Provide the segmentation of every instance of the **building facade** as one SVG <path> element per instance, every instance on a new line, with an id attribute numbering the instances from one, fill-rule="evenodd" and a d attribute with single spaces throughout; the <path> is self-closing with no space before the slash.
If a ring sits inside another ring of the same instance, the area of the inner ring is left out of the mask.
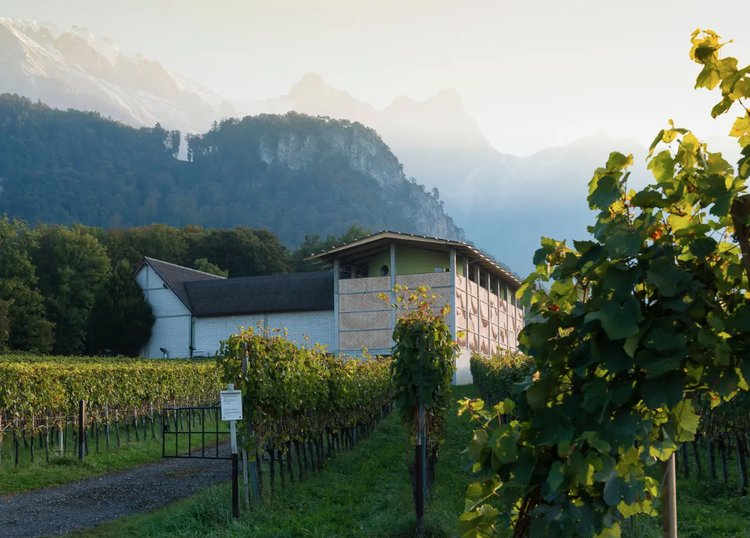
<path id="1" fill-rule="evenodd" d="M 143 350 L 143 355 L 151 357 L 183 357 L 212 355 L 219 351 L 220 343 L 243 327 L 257 326 L 286 331 L 287 338 L 301 345 L 323 344 L 331 351 L 359 356 L 365 347 L 371 354 L 389 354 L 393 344 L 391 337 L 398 314 L 381 295 L 386 294 L 394 303 L 396 284 L 409 287 L 429 286 L 436 306 L 451 305 L 447 321 L 460 346 L 455 383 L 470 383 L 469 360 L 471 353 L 491 354 L 497 348 L 517 349 L 517 336 L 523 326 L 524 313 L 514 297 L 521 281 L 506 268 L 468 243 L 385 231 L 313 256 L 327 271 L 226 279 L 146 257 L 136 271 L 136 278 L 153 309 L 156 320 L 151 338 Z"/>

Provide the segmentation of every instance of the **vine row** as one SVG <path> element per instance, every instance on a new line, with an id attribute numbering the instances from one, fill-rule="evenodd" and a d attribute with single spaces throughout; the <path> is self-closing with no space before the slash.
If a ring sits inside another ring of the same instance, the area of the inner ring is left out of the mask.
<path id="1" fill-rule="evenodd" d="M 382 358 L 361 360 L 328 354 L 322 347 L 299 347 L 285 339 L 283 333 L 247 328 L 224 342 L 218 361 L 221 379 L 243 391 L 243 422 L 240 431 L 243 446 L 256 458 L 258 472 L 262 462 L 268 462 L 268 488 L 272 494 L 275 487 L 277 465 L 282 485 L 295 477 L 291 456 L 296 455 L 297 464 L 296 479 L 303 478 L 309 471 L 318 469 L 337 450 L 352 447 L 364 436 L 370 433 L 376 424 L 392 408 L 393 392 L 390 371 L 391 360 Z M 258 477 L 263 489 L 264 476 Z"/>

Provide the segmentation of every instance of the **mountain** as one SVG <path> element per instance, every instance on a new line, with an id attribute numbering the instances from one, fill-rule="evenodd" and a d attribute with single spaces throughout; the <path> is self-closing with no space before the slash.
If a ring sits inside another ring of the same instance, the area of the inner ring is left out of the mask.
<path id="1" fill-rule="evenodd" d="M 19 97 L 0 94 L 0 209 L 0 213 L 34 222 L 75 223 L 108 227 L 138 226 L 156 222 L 180 226 L 190 224 L 217 227 L 245 226 L 272 230 L 285 244 L 299 244 L 307 233 L 341 234 L 354 224 L 374 230 L 395 229 L 426 235 L 462 239 L 464 234 L 444 211 L 441 200 L 404 176 L 401 164 L 372 129 L 344 120 L 316 118 L 294 113 L 225 120 L 204 134 L 188 137 L 188 162 L 176 159 L 181 134 L 158 127 L 135 129 L 91 113 L 55 110 Z"/>
<path id="2" fill-rule="evenodd" d="M 586 237 L 586 225 L 593 221 L 585 202 L 588 181 L 594 169 L 603 163 L 611 150 L 634 152 L 639 166 L 646 152 L 631 140 L 615 140 L 601 133 L 562 147 L 549 148 L 524 158 L 498 152 L 487 140 L 456 92 L 448 88 L 423 101 L 400 96 L 382 110 L 327 84 L 319 74 L 307 73 L 282 96 L 266 99 L 231 103 L 175 75 L 156 62 L 142 57 L 125 58 L 111 42 L 96 39 L 81 28 L 64 31 L 35 23 L 0 19 L 0 91 L 12 91 L 60 108 L 94 110 L 133 126 L 152 126 L 159 122 L 166 128 L 203 133 L 213 121 L 235 115 L 284 114 L 292 110 L 304 114 L 349 120 L 375 129 L 383 141 L 403 165 L 403 175 L 423 183 L 439 203 L 431 210 L 440 215 L 451 214 L 472 241 L 522 274 L 531 269 L 531 259 L 540 237 L 575 238 Z M 296 233 L 284 232 L 287 238 L 306 232 L 325 233 L 326 229 L 303 228 L 301 222 Z M 344 217 L 331 208 L 332 218 L 352 221 L 356 215 Z M 111 222 L 129 222 L 118 210 Z M 640 168 L 633 177 L 647 177 Z M 225 216 L 226 226 L 234 225 L 231 217 Z M 451 228 L 436 223 L 434 230 Z M 159 203 L 172 203 L 162 195 Z M 313 215 L 306 223 L 318 222 Z M 431 228 L 422 222 L 420 229 Z M 224 174 L 220 168 L 212 173 Z"/>
<path id="3" fill-rule="evenodd" d="M 196 132 L 208 129 L 213 121 L 220 117 L 237 114 L 230 104 L 206 88 L 171 73 L 156 61 L 141 56 L 127 57 L 109 40 L 96 38 L 86 30 L 77 27 L 63 31 L 51 25 L 28 21 L 0 18 L 0 93 L 15 93 L 57 108 L 94 110 L 112 118 L 134 126 L 152 126 L 159 122 L 167 127 Z"/>
<path id="4" fill-rule="evenodd" d="M 643 166 L 646 150 L 633 140 L 620 140 L 599 133 L 564 146 L 545 149 L 525 158 L 501 153 L 491 146 L 455 91 L 445 90 L 422 102 L 401 96 L 381 111 L 357 99 L 346 92 L 329 86 L 318 74 L 308 73 L 283 97 L 235 105 L 257 113 L 266 110 L 294 110 L 310 114 L 356 120 L 373 127 L 404 164 L 404 171 L 435 190 L 445 202 L 445 207 L 474 243 L 522 274 L 532 270 L 531 260 L 542 236 L 573 239 L 586 238 L 586 227 L 594 221 L 586 203 L 588 184 L 595 168 L 603 164 L 612 150 L 635 154 L 634 185 L 642 184 L 649 175 Z"/>

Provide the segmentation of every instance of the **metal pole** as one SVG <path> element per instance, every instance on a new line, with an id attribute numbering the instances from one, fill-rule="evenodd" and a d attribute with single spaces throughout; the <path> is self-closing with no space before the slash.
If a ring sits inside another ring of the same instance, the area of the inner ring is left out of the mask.
<path id="1" fill-rule="evenodd" d="M 86 413 L 86 405 L 84 400 L 79 400 L 79 413 L 78 436 L 78 454 L 79 460 L 83 459 L 85 455 L 85 435 L 86 431 L 85 427 Z"/>
<path id="2" fill-rule="evenodd" d="M 247 440 L 243 434 L 243 441 L 242 443 L 243 447 L 241 452 L 243 476 L 243 488 L 245 504 L 246 509 L 249 509 L 250 502 L 249 493 L 249 476 L 247 452 L 246 448 L 247 444 Z M 241 367 L 243 382 L 246 383 L 247 365 L 247 346 L 246 342 L 242 342 L 243 353 L 241 363 Z"/>
<path id="3" fill-rule="evenodd" d="M 234 518 L 240 518 L 239 488 L 238 481 L 239 481 L 238 462 L 238 450 L 236 426 L 236 420 L 229 420 L 230 430 L 231 459 L 232 469 L 232 482 L 231 486 L 232 490 L 232 513 Z M 228 390 L 234 390 L 234 384 L 230 383 L 228 385 Z"/>
<path id="4" fill-rule="evenodd" d="M 663 538 L 678 538 L 677 526 L 676 481 L 676 470 L 675 453 L 670 458 L 664 465 L 664 483 L 662 493 Z"/>

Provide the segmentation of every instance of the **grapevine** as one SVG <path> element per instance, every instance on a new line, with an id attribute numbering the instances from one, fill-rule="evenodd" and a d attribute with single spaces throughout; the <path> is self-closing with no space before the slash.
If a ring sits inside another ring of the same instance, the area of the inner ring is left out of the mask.
<path id="1" fill-rule="evenodd" d="M 726 112 L 735 102 L 743 106 L 730 134 L 739 140 L 743 155 L 736 170 L 719 154 L 712 152 L 689 131 L 671 125 L 659 133 L 650 148 L 648 166 L 657 182 L 636 193 L 627 186 L 632 157 L 613 152 L 604 166 L 596 170 L 589 184 L 588 206 L 598 212 L 589 240 L 568 243 L 545 238 L 534 257 L 536 268 L 518 292 L 530 307 L 530 321 L 519 336 L 522 348 L 534 358 L 539 374 L 527 380 L 522 398 L 502 401 L 489 410 L 481 402 L 463 401 L 463 412 L 469 412 L 478 424 L 468 451 L 481 480 L 469 486 L 466 511 L 459 520 L 464 536 L 490 536 L 509 526 L 516 536 L 620 536 L 621 522 L 637 513 L 655 515 L 659 484 L 650 467 L 671 457 L 682 443 L 692 441 L 698 431 L 700 403 L 705 397 L 711 406 L 734 398 L 750 381 L 750 297 L 748 279 L 750 272 L 750 203 L 744 182 L 750 174 L 750 113 L 741 100 L 750 97 L 750 66 L 739 69 L 734 58 L 719 59 L 722 44 L 715 33 L 695 31 L 691 57 L 703 66 L 696 87 L 720 88 L 723 100 L 711 111 L 714 116 Z M 498 415 L 513 413 L 515 419 L 505 424 L 496 421 Z"/>

